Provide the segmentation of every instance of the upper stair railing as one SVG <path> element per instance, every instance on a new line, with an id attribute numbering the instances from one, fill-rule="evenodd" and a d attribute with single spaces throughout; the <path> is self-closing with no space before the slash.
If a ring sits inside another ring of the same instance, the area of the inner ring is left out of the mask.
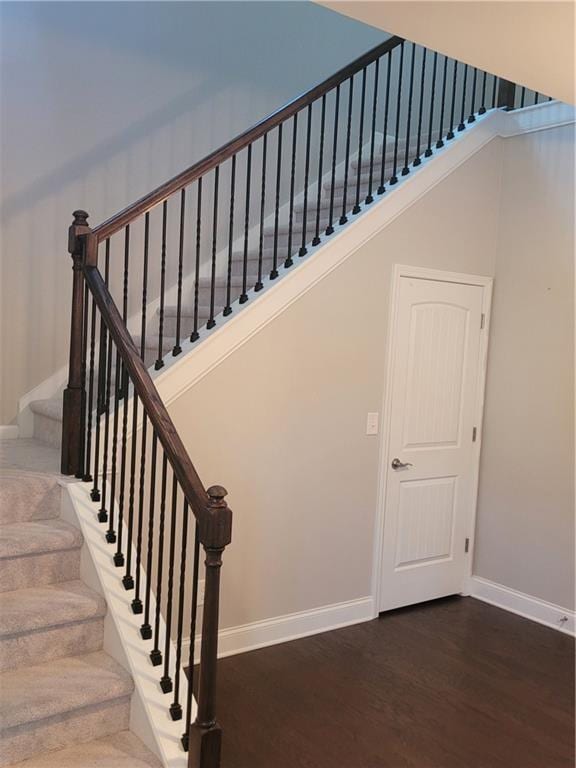
<path id="1" fill-rule="evenodd" d="M 99 505 L 98 515 L 126 590 L 133 591 L 132 612 L 143 615 L 141 637 L 150 643 L 150 663 L 163 669 L 158 684 L 170 698 L 169 713 L 174 720 L 184 719 L 183 747 L 189 750 L 189 768 L 214 768 L 220 764 L 221 731 L 215 710 L 220 565 L 224 549 L 231 539 L 231 513 L 220 485 L 205 489 L 151 378 L 148 367 L 162 368 L 166 352 L 176 356 L 281 274 L 411 172 L 490 108 L 525 106 L 527 92 L 511 83 L 394 36 L 93 230 L 87 225 L 88 213 L 76 210 L 69 234 L 69 250 L 74 263 L 69 378 L 64 394 L 62 471 L 92 483 L 91 499 Z M 196 644 L 200 545 L 205 550 L 205 584 L 196 707 Z M 151 306 L 157 311 L 158 331 L 149 334 Z M 183 657 L 188 632 L 189 656 Z M 539 94 L 528 96 L 538 104 Z"/>

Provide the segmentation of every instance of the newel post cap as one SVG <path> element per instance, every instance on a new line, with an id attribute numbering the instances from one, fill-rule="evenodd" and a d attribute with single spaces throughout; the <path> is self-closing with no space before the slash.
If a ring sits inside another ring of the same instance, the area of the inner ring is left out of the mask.
<path id="1" fill-rule="evenodd" d="M 88 226 L 87 221 L 89 217 L 89 213 L 81 209 L 77 209 L 72 214 L 74 218 L 73 222 L 73 226 L 77 225 L 80 226 Z"/>
<path id="2" fill-rule="evenodd" d="M 85 211 L 81 209 L 73 211 L 73 222 L 69 228 L 68 251 L 73 257 L 78 257 L 81 255 L 82 251 L 81 243 L 79 239 L 80 236 L 88 234 L 91 230 L 87 221 L 89 214 Z"/>

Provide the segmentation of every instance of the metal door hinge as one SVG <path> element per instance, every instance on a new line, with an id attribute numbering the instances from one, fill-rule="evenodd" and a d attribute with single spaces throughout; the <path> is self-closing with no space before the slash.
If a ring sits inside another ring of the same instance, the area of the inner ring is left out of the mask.
<path id="1" fill-rule="evenodd" d="M 475 442 L 477 437 L 477 428 L 478 427 L 474 426 L 472 432 L 472 441 Z"/>
<path id="2" fill-rule="evenodd" d="M 480 328 L 481 330 L 484 329 L 485 323 L 485 315 L 483 312 L 481 315 L 481 319 Z"/>
<path id="3" fill-rule="evenodd" d="M 465 541 L 465 553 L 468 553 L 469 551 L 469 538 L 466 538 Z"/>

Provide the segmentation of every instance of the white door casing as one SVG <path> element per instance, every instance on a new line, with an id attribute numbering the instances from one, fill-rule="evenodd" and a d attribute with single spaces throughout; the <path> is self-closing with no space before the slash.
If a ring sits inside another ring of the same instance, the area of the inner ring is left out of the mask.
<path id="1" fill-rule="evenodd" d="M 481 420 L 484 386 L 491 279 L 415 268 L 397 267 L 395 272 L 389 342 L 389 354 L 382 456 L 381 500 L 384 510 L 376 589 L 378 610 L 382 611 L 464 591 L 470 574 L 477 487 Z M 392 469 L 394 459 L 408 466 Z"/>

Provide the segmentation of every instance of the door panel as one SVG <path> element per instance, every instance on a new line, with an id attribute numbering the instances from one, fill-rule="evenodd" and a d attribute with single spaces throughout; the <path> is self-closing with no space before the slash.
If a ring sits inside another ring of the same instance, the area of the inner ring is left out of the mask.
<path id="1" fill-rule="evenodd" d="M 466 563 L 465 542 L 471 509 L 475 462 L 472 436 L 476 406 L 483 293 L 482 286 L 405 277 L 400 277 L 397 299 L 391 393 L 392 400 L 389 439 L 389 462 L 387 467 L 381 596 L 380 611 L 460 592 L 463 584 Z M 390 466 L 392 459 L 398 459 L 404 466 L 394 469 Z"/>

